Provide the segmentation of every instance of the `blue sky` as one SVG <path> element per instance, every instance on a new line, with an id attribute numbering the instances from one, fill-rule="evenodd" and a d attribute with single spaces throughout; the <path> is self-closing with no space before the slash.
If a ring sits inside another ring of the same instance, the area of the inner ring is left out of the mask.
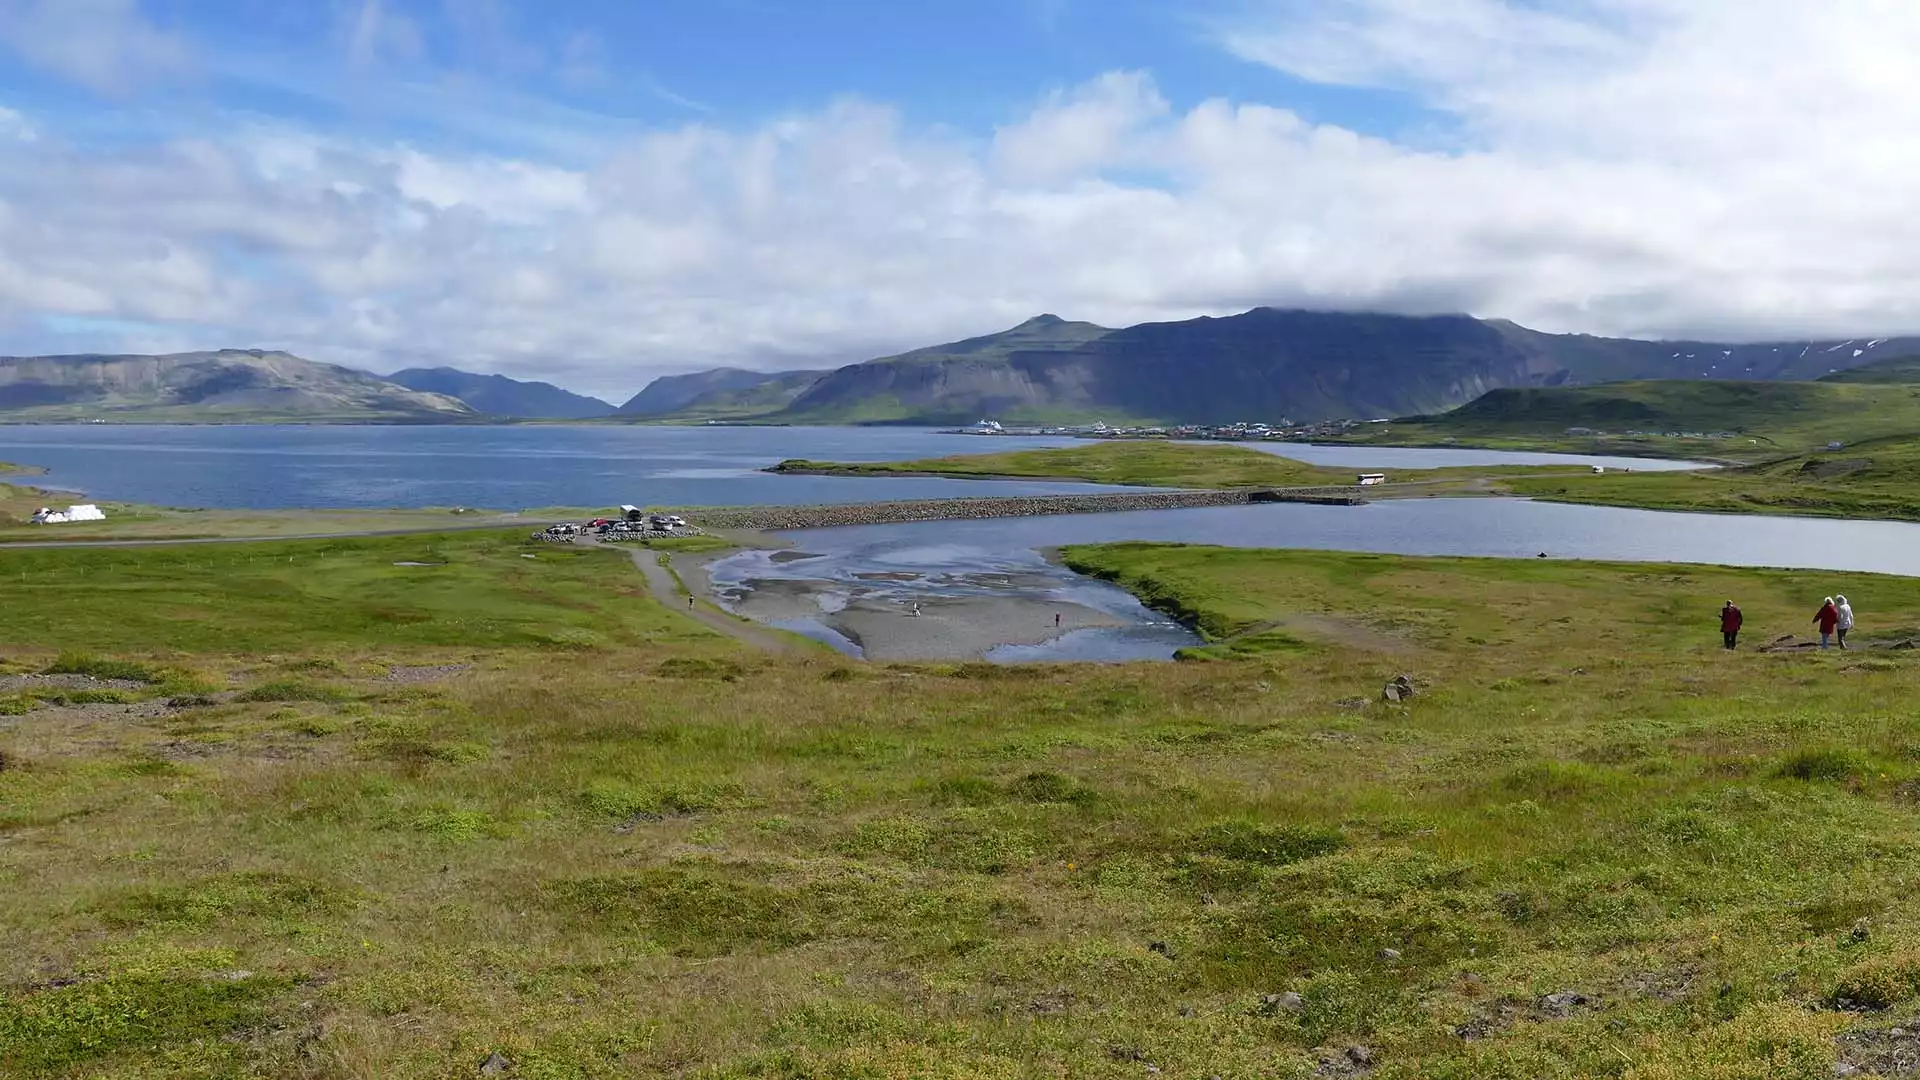
<path id="1" fill-rule="evenodd" d="M 573 138 L 582 131 L 605 137 L 690 122 L 751 123 L 851 96 L 890 103 L 911 123 L 946 125 L 981 136 L 1018 117 L 1046 89 L 1071 86 L 1113 70 L 1152 70 L 1163 95 L 1178 108 L 1216 97 L 1281 102 L 1314 120 L 1387 135 L 1442 120 L 1402 93 L 1317 85 L 1223 51 L 1214 31 L 1231 7 L 1136 0 L 941 0 L 912 4 L 874 0 L 566 0 L 149 0 L 141 7 L 152 27 L 192 49 L 192 68 L 101 92 L 58 71 L 26 65 L 0 67 L 0 98 L 98 138 L 137 137 L 219 123 L 223 114 L 271 116 L 324 131 L 405 140 L 439 148 L 496 153 L 580 154 Z"/>
<path id="2" fill-rule="evenodd" d="M 658 374 L 721 364 L 773 367 L 855 360 L 1008 326 L 1042 310 L 1112 324 L 1228 313 L 1261 304 L 1507 317 L 1548 330 L 1741 339 L 1920 332 L 1920 231 L 1909 180 L 1920 170 L 1920 10 L 1860 0 L 973 0 L 544 0 L 0 0 L 0 353 L 272 346 L 377 369 L 431 362 L 543 378 L 618 398 Z"/>

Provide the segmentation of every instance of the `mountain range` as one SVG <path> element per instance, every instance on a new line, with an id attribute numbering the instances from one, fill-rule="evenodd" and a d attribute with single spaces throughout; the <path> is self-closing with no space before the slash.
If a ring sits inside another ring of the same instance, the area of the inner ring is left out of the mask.
<path id="1" fill-rule="evenodd" d="M 752 415 L 785 409 L 795 396 L 829 372 L 825 370 L 800 370 L 768 373 L 730 367 L 725 367 L 689 374 L 657 378 L 619 408 L 619 415 L 634 417 L 725 415 Z"/>
<path id="2" fill-rule="evenodd" d="M 1259 308 L 1239 315 L 1109 328 L 1043 314 L 1008 330 L 833 369 L 759 372 L 730 367 L 657 378 L 620 407 L 547 384 L 441 368 L 403 370 L 387 378 L 277 352 L 230 350 L 151 356 L 0 357 L 0 415 L 12 419 L 229 420 L 467 422 L 489 418 L 619 419 L 814 424 L 956 424 L 986 418 L 1012 423 L 1182 423 L 1383 418 L 1440 413 L 1504 388 L 1574 387 L 1646 379 L 1775 381 L 1835 378 L 1889 359 L 1920 355 L 1920 338 L 1734 344 L 1546 334 L 1510 322 L 1457 315 L 1422 317 Z"/>
<path id="3" fill-rule="evenodd" d="M 230 349 L 161 355 L 77 355 L 0 358 L 0 413 L 11 419 L 54 421 L 84 419 L 144 420 L 158 422 L 261 421 L 386 422 L 444 423 L 475 420 L 476 411 L 455 397 L 412 390 L 363 371 L 311 361 L 282 352 Z"/>
<path id="4" fill-rule="evenodd" d="M 758 417 L 774 423 L 966 423 L 982 417 L 1017 423 L 1081 421 L 1195 423 L 1391 417 L 1442 412 L 1505 387 L 1577 386 L 1634 379 L 1808 380 L 1893 355 L 1920 352 L 1920 338 L 1744 344 L 1623 339 L 1541 333 L 1504 320 L 1481 320 L 1462 315 L 1424 317 L 1259 309 L 1239 315 L 1111 329 L 1045 314 L 1006 331 L 840 368 L 812 383 L 786 406 Z"/>
<path id="5" fill-rule="evenodd" d="M 515 380 L 498 374 L 475 374 L 447 367 L 405 369 L 386 376 L 388 381 L 413 390 L 457 398 L 479 413 L 497 417 L 522 418 L 585 419 L 610 415 L 616 410 L 613 405 L 599 399 L 573 393 L 547 383 Z"/>

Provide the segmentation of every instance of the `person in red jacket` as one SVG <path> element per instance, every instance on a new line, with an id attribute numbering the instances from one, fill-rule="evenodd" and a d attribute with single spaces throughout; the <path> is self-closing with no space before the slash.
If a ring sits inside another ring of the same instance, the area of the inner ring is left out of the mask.
<path id="1" fill-rule="evenodd" d="M 1830 597 L 1825 599 L 1822 607 L 1812 621 L 1816 624 L 1820 632 L 1822 649 L 1830 648 L 1831 639 L 1840 620 L 1840 616 L 1834 599 Z"/>
<path id="2" fill-rule="evenodd" d="M 1743 624 L 1743 616 L 1741 610 L 1729 599 L 1721 611 L 1721 618 L 1724 646 L 1727 650 L 1734 650 L 1737 645 L 1737 638 Z"/>

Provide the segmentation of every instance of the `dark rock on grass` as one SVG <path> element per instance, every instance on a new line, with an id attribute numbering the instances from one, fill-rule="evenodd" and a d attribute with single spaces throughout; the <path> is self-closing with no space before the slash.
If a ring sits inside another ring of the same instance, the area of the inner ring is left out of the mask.
<path id="1" fill-rule="evenodd" d="M 1836 1037 L 1837 1062 L 1834 1075 L 1839 1076 L 1909 1076 L 1920 1074 L 1920 1020 L 1902 1025 L 1851 1031 Z"/>
<path id="2" fill-rule="evenodd" d="M 1036 1015 L 1053 1015 L 1066 1013 L 1076 999 L 1073 993 L 1063 989 L 1039 996 L 1031 1000 L 1027 1006 L 1027 1011 Z"/>
<path id="3" fill-rule="evenodd" d="M 1408 676 L 1403 674 L 1383 686 L 1382 698 L 1391 703 L 1398 703 L 1410 700 L 1414 697 L 1416 692 L 1412 679 Z"/>
<path id="4" fill-rule="evenodd" d="M 1574 991 L 1563 991 L 1543 995 L 1535 1004 L 1537 1010 L 1545 1016 L 1557 1019 L 1566 1019 L 1593 1006 L 1592 1000 L 1585 995 Z"/>
<path id="5" fill-rule="evenodd" d="M 511 1062 L 503 1055 L 496 1051 L 489 1054 L 479 1067 L 479 1075 L 489 1077 L 502 1077 L 508 1075 L 512 1067 Z"/>
<path id="6" fill-rule="evenodd" d="M 1538 1023 L 1569 1019 L 1600 1007 L 1600 1003 L 1587 995 L 1574 991 L 1561 991 L 1545 995 L 1528 1004 L 1509 999 L 1490 1003 L 1467 1021 L 1453 1028 L 1456 1037 L 1469 1041 L 1492 1037 L 1506 1031 L 1522 1020 Z"/>
<path id="7" fill-rule="evenodd" d="M 1344 1077 L 1365 1076 L 1372 1072 L 1376 1063 L 1375 1055 L 1369 1048 L 1361 1045 L 1352 1045 L 1335 1055 L 1322 1056 L 1315 1071 L 1315 1076 L 1328 1077 Z"/>
<path id="8" fill-rule="evenodd" d="M 1296 992 L 1284 992 L 1286 993 L 1264 995 L 1261 999 L 1261 1011 L 1267 1015 L 1276 1015 L 1283 1012 L 1298 1013 L 1304 1009 L 1305 1004 L 1302 995 Z"/>

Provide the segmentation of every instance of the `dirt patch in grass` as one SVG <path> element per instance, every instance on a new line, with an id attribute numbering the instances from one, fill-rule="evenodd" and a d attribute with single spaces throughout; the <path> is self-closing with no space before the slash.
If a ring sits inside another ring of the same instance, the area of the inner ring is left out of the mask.
<path id="1" fill-rule="evenodd" d="M 393 665 L 388 668 L 387 681 L 407 684 L 443 681 L 454 678 L 471 670 L 472 664 L 444 664 L 442 665 Z"/>

